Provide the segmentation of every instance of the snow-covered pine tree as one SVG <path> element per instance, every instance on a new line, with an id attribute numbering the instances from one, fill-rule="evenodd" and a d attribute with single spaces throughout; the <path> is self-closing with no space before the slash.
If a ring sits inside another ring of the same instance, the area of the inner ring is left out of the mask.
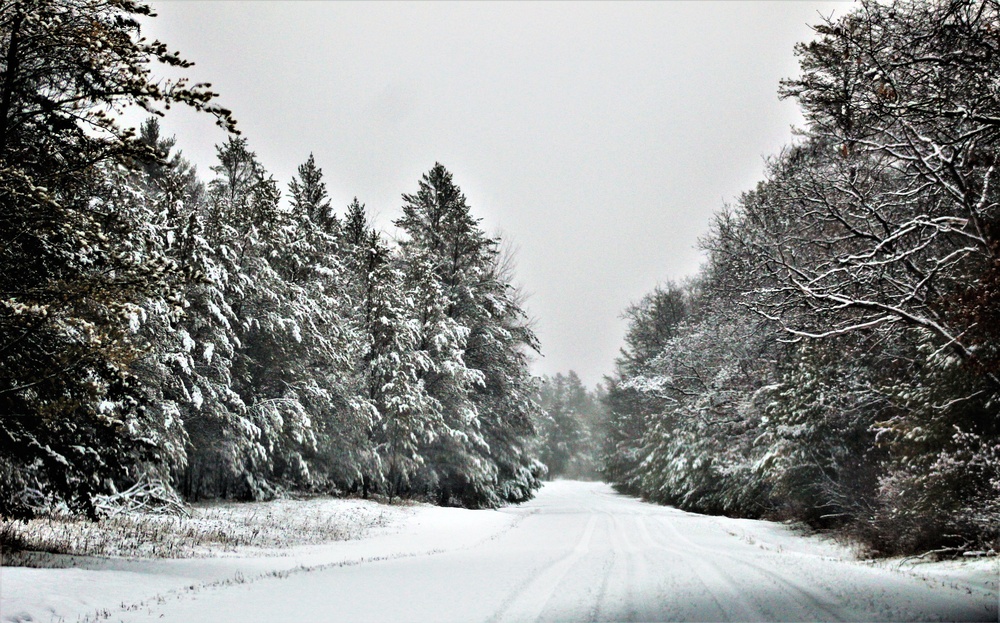
<path id="1" fill-rule="evenodd" d="M 316 439 L 315 448 L 307 447 L 305 454 L 291 454 L 292 458 L 308 459 L 309 474 L 302 473 L 305 464 L 290 473 L 286 452 L 276 455 L 275 476 L 286 479 L 292 478 L 327 487 L 345 485 L 338 475 L 343 458 L 355 454 L 356 436 L 363 425 L 354 407 L 353 367 L 363 350 L 363 332 L 351 321 L 363 301 L 349 287 L 351 280 L 347 249 L 342 238 L 339 222 L 329 203 L 322 172 L 311 155 L 289 184 L 290 208 L 287 225 L 281 231 L 271 253 L 271 263 L 276 269 L 283 286 L 285 324 L 294 329 L 290 335 L 286 333 L 281 348 L 271 348 L 270 374 L 279 375 L 284 386 L 283 399 L 297 401 L 309 416 Z"/>
<path id="2" fill-rule="evenodd" d="M 450 173 L 438 162 L 420 181 L 418 193 L 404 195 L 403 216 L 395 223 L 408 236 L 402 243 L 402 262 L 427 264 L 430 276 L 440 284 L 444 315 L 452 324 L 446 331 L 430 330 L 438 321 L 438 310 L 429 305 L 419 310 L 423 316 L 425 346 L 437 347 L 431 339 L 455 338 L 446 349 L 437 350 L 439 356 L 447 352 L 452 363 L 438 368 L 427 377 L 429 393 L 441 402 L 445 422 L 455 436 L 467 439 L 465 447 L 439 448 L 436 456 L 428 456 L 428 465 L 436 469 L 434 486 L 442 503 L 454 501 L 471 506 L 494 505 L 505 499 L 527 499 L 538 485 L 539 467 L 528 453 L 525 442 L 532 433 L 531 414 L 538 407 L 531 398 L 535 388 L 528 372 L 526 350 L 538 346 L 499 263 L 498 241 L 485 235 Z"/>
<path id="3" fill-rule="evenodd" d="M 352 311 L 347 317 L 348 332 L 357 337 L 349 350 L 349 370 L 345 394 L 349 397 L 345 405 L 343 421 L 325 432 L 325 449 L 320 455 L 327 464 L 330 477 L 336 485 L 353 492 L 360 490 L 366 499 L 371 491 L 385 485 L 385 467 L 377 448 L 382 438 L 383 416 L 378 404 L 381 389 L 373 363 L 380 356 L 377 350 L 389 346 L 396 347 L 397 339 L 376 338 L 376 332 L 387 329 L 375 322 L 383 316 L 390 319 L 407 317 L 399 289 L 402 280 L 398 272 L 388 265 L 393 255 L 379 233 L 370 228 L 365 206 L 355 198 L 348 207 L 340 233 L 339 243 L 345 268 L 344 292 L 352 304 Z M 397 332 L 404 333 L 410 330 L 390 322 Z M 409 343 L 408 338 L 400 337 L 401 344 Z M 383 285 L 391 290 L 382 290 Z"/>
<path id="4" fill-rule="evenodd" d="M 442 504 L 465 502 L 461 494 L 476 490 L 479 495 L 490 496 L 495 482 L 495 466 L 485 457 L 489 450 L 483 438 L 477 407 L 472 398 L 475 389 L 482 384 L 482 373 L 468 367 L 464 359 L 469 330 L 448 312 L 454 305 L 436 273 L 435 258 L 421 247 L 409 247 L 401 258 L 405 288 L 412 300 L 411 319 L 416 332 L 415 355 L 422 363 L 418 379 L 438 408 L 431 435 L 419 447 L 425 459 L 417 486 L 437 493 Z"/>
<path id="5" fill-rule="evenodd" d="M 243 406 L 216 420 L 201 440 L 192 436 L 193 454 L 206 453 L 205 460 L 192 460 L 193 479 L 201 485 L 203 494 L 257 498 L 270 493 L 275 476 L 305 483 L 310 475 L 302 454 L 314 450 L 315 439 L 311 418 L 296 393 L 296 368 L 285 365 L 296 356 L 310 317 L 309 300 L 284 277 L 278 258 L 291 228 L 289 212 L 280 208 L 276 181 L 266 173 L 243 138 L 233 137 L 217 148 L 219 164 L 212 168 L 217 177 L 210 182 L 204 218 L 207 226 L 205 239 L 221 272 L 219 282 L 233 321 L 229 327 L 233 349 L 228 389 Z"/>
<path id="6" fill-rule="evenodd" d="M 885 455 L 884 448 L 876 442 L 873 426 L 880 412 L 885 412 L 889 401 L 875 389 L 886 369 L 891 369 L 892 343 L 884 343 L 876 347 L 871 336 L 856 335 L 819 343 L 808 342 L 787 347 L 779 357 L 778 379 L 762 389 L 758 400 L 762 414 L 759 436 L 755 440 L 755 469 L 768 487 L 774 512 L 781 517 L 793 517 L 816 526 L 834 527 L 868 519 L 877 494 L 880 465 Z"/>
<path id="7" fill-rule="evenodd" d="M 539 415 L 536 421 L 536 429 L 538 433 L 538 458 L 548 467 L 548 477 L 593 478 L 596 474 L 597 443 L 594 429 L 600 417 L 598 402 L 584 386 L 575 371 L 570 371 L 565 375 L 558 373 L 553 377 L 543 377 L 538 393 Z"/>
<path id="8" fill-rule="evenodd" d="M 690 288 L 668 283 L 658 287 L 625 310 L 623 316 L 628 322 L 624 346 L 615 363 L 615 374 L 610 381 L 608 393 L 604 397 L 607 421 L 607 433 L 602 444 L 602 472 L 605 478 L 621 491 L 635 494 L 639 493 L 642 474 L 640 467 L 645 456 L 641 445 L 649 423 L 647 418 L 664 409 L 664 401 L 653 392 L 642 392 L 628 382 L 634 377 L 645 372 L 652 361 L 663 351 L 669 340 L 677 336 L 679 328 L 690 312 L 691 302 Z"/>
<path id="9" fill-rule="evenodd" d="M 513 276 L 512 259 L 500 253 L 493 255 L 479 287 L 482 304 L 481 312 L 471 324 L 465 359 L 469 366 L 483 373 L 483 385 L 472 395 L 479 413 L 484 438 L 490 449 L 490 459 L 497 469 L 497 496 L 501 501 L 516 503 L 530 500 L 538 486 L 545 469 L 532 452 L 531 439 L 536 435 L 533 423 L 539 408 L 534 399 L 538 381 L 529 372 L 529 355 L 540 348 L 529 319 L 522 307 L 523 297 L 511 283 Z M 501 240 L 495 239 L 497 249 Z"/>
<path id="10" fill-rule="evenodd" d="M 186 466 L 189 441 L 185 424 L 196 395 L 203 394 L 194 388 L 205 382 L 198 379 L 196 357 L 185 324 L 192 273 L 189 245 L 180 243 L 189 239 L 188 221 L 204 195 L 204 187 L 192 166 L 174 149 L 175 139 L 161 136 L 159 122 L 152 116 L 141 125 L 140 139 L 149 150 L 148 157 L 135 159 L 136 167 L 115 185 L 120 196 L 128 198 L 127 207 L 120 211 L 130 219 L 131 227 L 147 232 L 143 246 L 127 245 L 135 257 L 163 257 L 169 262 L 168 289 L 158 296 L 147 297 L 142 303 L 141 321 L 136 336 L 143 353 L 129 368 L 137 379 L 149 417 L 146 434 L 158 447 L 156 455 L 133 475 L 134 479 L 148 478 L 170 486 L 173 475 L 182 472 Z M 120 241 L 128 241 L 128 236 L 109 231 Z"/>
<path id="11" fill-rule="evenodd" d="M 140 140 L 106 111 L 136 106 L 158 115 L 162 106 L 177 102 L 216 115 L 223 126 L 234 127 L 229 113 L 212 102 L 215 96 L 205 85 L 190 86 L 184 81 L 161 81 L 151 74 L 157 63 L 182 68 L 190 65 L 160 43 L 140 38 L 137 17 L 151 13 L 148 7 L 137 2 L 104 0 L 10 2 L 0 7 L 0 204 L 0 366 L 0 515 L 30 516 L 40 498 L 55 499 L 92 514 L 94 494 L 111 490 L 116 479 L 124 478 L 139 454 L 156 454 L 156 449 L 141 439 L 146 417 L 129 367 L 139 354 L 134 340 L 137 308 L 145 298 L 163 296 L 165 263 L 153 254 L 138 257 L 121 251 L 130 244 L 141 246 L 146 232 L 125 229 L 129 219 L 114 213 L 123 206 L 116 194 L 120 168 L 133 169 L 136 157 L 149 152 Z M 107 225 L 123 226 L 112 239 L 105 231 Z"/>
<path id="12" fill-rule="evenodd" d="M 327 192 L 322 170 L 316 165 L 314 156 L 311 152 L 307 161 L 298 167 L 296 176 L 289 184 L 290 203 L 297 220 L 302 223 L 311 223 L 327 233 L 336 235 L 341 227 L 339 221 L 331 206 Z"/>
<path id="13" fill-rule="evenodd" d="M 364 245 L 369 235 L 370 224 L 365 205 L 359 202 L 356 196 L 349 205 L 346 212 L 342 229 L 342 237 L 348 245 L 355 247 L 360 247 Z"/>
<path id="14" fill-rule="evenodd" d="M 451 439 L 454 429 L 448 424 L 443 401 L 447 396 L 433 393 L 433 381 L 429 379 L 441 370 L 444 363 L 435 349 L 448 349 L 453 342 L 450 336 L 436 336 L 433 349 L 428 349 L 428 327 L 420 320 L 425 317 L 422 308 L 428 301 L 418 282 L 414 283 L 406 271 L 411 267 L 395 262 L 378 265 L 372 281 L 371 352 L 370 358 L 372 394 L 379 416 L 376 438 L 376 448 L 381 460 L 386 491 L 391 496 L 416 493 L 427 486 L 426 470 L 434 470 L 437 466 L 426 462 L 436 460 L 426 449 L 439 442 Z"/>

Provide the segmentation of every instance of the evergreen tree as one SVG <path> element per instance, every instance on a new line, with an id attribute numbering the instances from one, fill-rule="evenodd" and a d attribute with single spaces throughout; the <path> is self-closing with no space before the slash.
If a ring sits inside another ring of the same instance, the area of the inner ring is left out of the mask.
<path id="1" fill-rule="evenodd" d="M 148 231 L 128 227 L 133 220 L 121 214 L 132 200 L 119 194 L 119 184 L 135 166 L 135 157 L 148 155 L 148 148 L 129 130 L 123 129 L 107 110 L 137 106 L 159 115 L 160 108 L 177 102 L 216 115 L 222 125 L 232 128 L 230 113 L 211 102 L 215 96 L 205 85 L 188 86 L 184 80 L 163 82 L 151 74 L 154 63 L 183 68 L 190 65 L 161 44 L 140 39 L 137 17 L 151 13 L 147 6 L 129 1 L 40 0 L 5 4 L 0 10 L 0 203 L 3 207 L 0 224 L 0 350 L 0 512 L 5 516 L 30 516 L 39 498 L 57 499 L 92 514 L 92 495 L 111 490 L 141 456 L 155 453 L 154 443 L 143 436 L 147 419 L 130 365 L 139 355 L 134 336 L 142 300 L 162 296 L 170 263 L 154 252 L 137 258 L 128 247 L 144 245 Z"/>
<path id="2" fill-rule="evenodd" d="M 429 448 L 428 464 L 433 469 L 427 485 L 436 489 L 443 504 L 453 500 L 469 506 L 497 505 L 501 500 L 527 499 L 538 485 L 537 468 L 524 445 L 533 430 L 530 416 L 537 407 L 531 399 L 533 390 L 523 349 L 537 346 L 509 284 L 503 281 L 498 261 L 498 241 L 485 235 L 460 189 L 454 184 L 451 173 L 438 163 L 421 179 L 417 193 L 404 196 L 403 215 L 395 224 L 408 235 L 402 244 L 403 263 L 426 266 L 427 275 L 438 283 L 441 293 L 437 304 L 419 310 L 424 340 L 421 348 L 429 351 L 435 364 L 424 376 L 429 394 L 441 402 L 444 422 L 450 430 L 449 438 L 463 442 Z M 441 325 L 442 315 L 450 325 Z"/>
<path id="3" fill-rule="evenodd" d="M 347 322 L 353 334 L 357 336 L 356 347 L 350 350 L 352 358 L 348 383 L 351 397 L 347 403 L 347 424 L 331 431 L 337 440 L 335 449 L 328 453 L 337 483 L 351 491 L 360 490 L 366 499 L 370 492 L 386 485 L 384 419 L 385 408 L 379 406 L 384 385 L 379 380 L 392 372 L 390 365 L 394 358 L 402 359 L 412 348 L 413 327 L 407 325 L 409 314 L 399 268 L 392 265 L 392 254 L 379 233 L 369 228 L 365 207 L 355 198 L 349 206 L 340 238 L 346 270 L 345 290 L 353 305 L 353 312 L 347 316 Z"/>
<path id="4" fill-rule="evenodd" d="M 631 378 L 646 371 L 651 362 L 662 352 L 672 338 L 677 336 L 682 323 L 690 313 L 691 285 L 684 287 L 669 282 L 666 286 L 659 286 L 637 303 L 629 306 L 623 315 L 628 322 L 625 345 L 616 361 L 616 374 L 609 382 L 609 388 L 604 400 L 607 413 L 607 434 L 602 444 L 603 474 L 616 488 L 629 493 L 639 493 L 640 466 L 643 459 L 642 440 L 646 434 L 648 419 L 662 408 L 662 399 L 649 392 L 641 392 L 629 384 Z"/>
<path id="5" fill-rule="evenodd" d="M 539 459 L 548 467 L 548 477 L 595 478 L 597 470 L 596 426 L 603 415 L 597 400 L 583 385 L 575 372 L 570 371 L 565 376 L 560 373 L 553 377 L 543 378 L 538 397 L 540 412 L 537 426 L 538 436 Z"/>
<path id="6" fill-rule="evenodd" d="M 360 247 L 365 243 L 370 226 L 369 220 L 364 205 L 355 197 L 349 205 L 345 216 L 343 228 L 343 236 L 349 245 Z"/>
<path id="7" fill-rule="evenodd" d="M 310 222 L 315 224 L 328 233 L 335 233 L 339 226 L 339 222 L 331 207 L 323 177 L 322 169 L 316 166 L 314 157 L 311 153 L 306 162 L 299 166 L 297 170 L 297 177 L 292 180 L 289 185 L 289 192 L 293 211 L 300 214 L 300 220 Z"/>

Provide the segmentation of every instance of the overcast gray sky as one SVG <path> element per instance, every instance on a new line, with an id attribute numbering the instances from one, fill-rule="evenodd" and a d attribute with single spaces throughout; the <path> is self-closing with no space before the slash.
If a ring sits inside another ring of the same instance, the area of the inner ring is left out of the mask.
<path id="1" fill-rule="evenodd" d="M 696 246 L 713 212 L 761 179 L 764 158 L 791 140 L 790 126 L 802 123 L 794 103 L 777 99 L 778 80 L 796 74 L 793 44 L 810 38 L 820 15 L 843 14 L 851 5 L 837 2 L 484 3 L 201 2 L 152 2 L 159 15 L 143 30 L 197 63 L 187 75 L 213 84 L 262 162 L 284 186 L 311 151 L 324 171 L 333 203 L 341 209 L 356 195 L 387 230 L 400 212 L 400 194 L 415 191 L 420 176 L 438 160 L 451 170 L 488 232 L 500 234 L 517 249 L 517 281 L 530 295 L 527 303 L 544 350 L 534 371 L 549 374 L 574 368 L 588 385 L 610 372 L 624 333 L 621 311 L 660 282 L 694 274 L 701 259 Z M 162 123 L 207 178 L 217 144 L 226 138 L 209 120 L 178 111 Z"/>

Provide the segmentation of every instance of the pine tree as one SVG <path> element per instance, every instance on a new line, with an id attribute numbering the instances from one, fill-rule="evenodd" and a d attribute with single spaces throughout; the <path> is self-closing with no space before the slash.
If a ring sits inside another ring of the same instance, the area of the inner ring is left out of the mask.
<path id="1" fill-rule="evenodd" d="M 288 459 L 279 454 L 275 474 L 278 478 L 292 476 L 318 486 L 345 486 L 345 457 L 361 464 L 367 455 L 365 448 L 358 446 L 360 429 L 364 427 L 365 414 L 354 408 L 355 391 L 352 367 L 363 351 L 363 330 L 351 322 L 363 301 L 360 293 L 351 290 L 352 277 L 350 254 L 342 238 L 339 221 L 330 206 L 322 173 L 311 154 L 289 185 L 290 209 L 287 226 L 281 229 L 270 253 L 270 261 L 282 283 L 284 324 L 294 329 L 291 334 L 281 334 L 282 347 L 270 349 L 269 375 L 280 377 L 285 390 L 279 395 L 290 404 L 294 401 L 308 413 L 316 437 L 315 448 L 305 448 L 305 455 L 296 450 L 290 457 L 304 460 L 312 466 L 307 475 L 301 467 L 289 474 Z"/>
<path id="2" fill-rule="evenodd" d="M 384 419 L 385 409 L 379 407 L 381 393 L 385 386 L 379 380 L 391 371 L 380 368 L 392 361 L 393 356 L 385 354 L 386 349 L 395 349 L 396 357 L 402 358 L 409 348 L 412 327 L 399 326 L 409 320 L 400 272 L 391 265 L 393 255 L 379 233 L 369 228 L 364 205 L 355 198 L 349 206 L 341 230 L 340 241 L 345 267 L 345 289 L 347 297 L 353 302 L 353 312 L 347 316 L 347 322 L 353 335 L 357 336 L 349 364 L 348 391 L 351 395 L 346 404 L 344 424 L 329 432 L 334 443 L 327 454 L 335 482 L 347 490 L 360 491 L 364 497 L 386 484 Z"/>
<path id="3" fill-rule="evenodd" d="M 313 223 L 328 233 L 335 233 L 339 227 L 339 222 L 330 205 L 322 171 L 316 164 L 313 154 L 310 154 L 306 162 L 299 166 L 297 170 L 297 177 L 292 180 L 289 185 L 289 191 L 293 212 L 300 214 L 299 220 Z"/>
<path id="4" fill-rule="evenodd" d="M 343 236 L 347 243 L 356 247 L 362 245 L 366 240 L 370 225 L 364 204 L 360 203 L 356 196 L 348 207 L 345 217 L 342 231 Z"/>
<path id="5" fill-rule="evenodd" d="M 204 394 L 199 387 L 208 384 L 197 374 L 199 354 L 193 351 L 194 344 L 188 331 L 187 315 L 193 283 L 200 280 L 195 271 L 191 240 L 191 218 L 204 198 L 204 186 L 200 181 L 193 166 L 174 148 L 176 140 L 161 136 L 159 123 L 154 116 L 142 124 L 140 138 L 149 149 L 150 157 L 136 160 L 137 168 L 117 186 L 131 190 L 133 199 L 127 212 L 134 228 L 149 231 L 144 245 L 129 248 L 134 256 L 162 256 L 169 262 L 168 287 L 161 295 L 147 298 L 142 305 L 143 322 L 137 336 L 144 354 L 131 365 L 130 370 L 136 376 L 149 417 L 146 435 L 155 441 L 158 449 L 155 457 L 136 472 L 135 478 L 149 478 L 169 485 L 174 475 L 185 470 L 190 439 L 185 425 L 197 399 L 204 402 Z M 210 344 L 210 361 L 214 356 L 214 342 Z"/>
<path id="6" fill-rule="evenodd" d="M 40 0 L 8 3 L 0 11 L 0 205 L 0 359 L 0 515 L 30 516 L 40 498 L 66 501 L 70 506 L 93 514 L 93 495 L 113 489 L 115 479 L 123 479 L 138 460 L 156 453 L 155 443 L 143 436 L 147 419 L 130 365 L 140 355 L 135 336 L 143 300 L 163 296 L 170 264 L 156 252 L 137 257 L 128 250 L 147 245 L 149 232 L 129 226 L 136 221 L 121 213 L 135 203 L 121 193 L 120 183 L 135 169 L 135 157 L 148 156 L 148 146 L 105 111 L 136 106 L 156 114 L 174 102 L 216 115 L 223 126 L 234 127 L 229 112 L 211 103 L 215 96 L 206 86 L 159 80 L 150 73 L 154 63 L 183 68 L 190 65 L 160 43 L 141 39 L 136 17 L 152 13 L 147 6 L 129 1 Z"/>
<path id="7" fill-rule="evenodd" d="M 422 348 L 430 353 L 435 364 L 425 378 L 430 395 L 441 402 L 444 422 L 451 431 L 449 439 L 461 440 L 461 444 L 442 444 L 429 449 L 428 463 L 434 470 L 428 484 L 436 489 L 442 504 L 453 500 L 469 506 L 497 505 L 502 500 L 527 500 L 538 485 L 539 466 L 530 455 L 525 441 L 533 434 L 532 416 L 537 407 L 532 398 L 535 387 L 527 370 L 526 348 L 537 348 L 537 343 L 516 300 L 512 286 L 505 281 L 498 252 L 498 240 L 488 237 L 481 229 L 460 189 L 454 184 L 451 173 L 438 163 L 421 179 L 417 193 L 404 196 L 403 216 L 395 222 L 408 236 L 402 244 L 403 262 L 418 267 L 438 284 L 442 295 L 419 311 L 425 339 Z M 450 328 L 442 330 L 439 313 L 450 322 Z"/>
<path id="8" fill-rule="evenodd" d="M 536 426 L 538 433 L 539 459 L 548 466 L 548 477 L 593 478 L 596 474 L 596 453 L 594 428 L 599 417 L 597 402 L 582 384 L 577 374 L 571 370 L 567 375 L 558 374 L 543 379 L 538 398 L 541 413 Z"/>

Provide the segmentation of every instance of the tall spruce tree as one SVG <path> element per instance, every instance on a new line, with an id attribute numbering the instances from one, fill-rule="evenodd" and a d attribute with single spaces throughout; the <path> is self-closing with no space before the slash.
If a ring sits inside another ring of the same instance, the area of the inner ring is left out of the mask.
<path id="1" fill-rule="evenodd" d="M 532 401 L 533 383 L 528 373 L 525 349 L 538 346 L 500 266 L 497 240 L 485 235 L 462 193 L 445 167 L 438 163 L 421 179 L 417 193 L 404 195 L 403 216 L 395 223 L 408 236 L 402 243 L 403 262 L 424 263 L 430 276 L 440 284 L 442 312 L 454 328 L 442 334 L 428 329 L 438 320 L 437 311 L 430 306 L 420 309 L 426 347 L 439 364 L 424 377 L 430 394 L 440 401 L 450 438 L 464 441 L 459 445 L 439 445 L 429 449 L 428 463 L 433 469 L 432 485 L 443 503 L 455 502 L 472 506 L 496 505 L 502 501 L 528 499 L 539 484 L 540 465 L 534 462 L 524 444 L 533 431 L 531 416 L 537 405 Z M 443 340 L 443 334 L 453 338 L 448 349 L 438 349 L 432 340 Z M 443 366 L 445 351 L 453 363 Z"/>

